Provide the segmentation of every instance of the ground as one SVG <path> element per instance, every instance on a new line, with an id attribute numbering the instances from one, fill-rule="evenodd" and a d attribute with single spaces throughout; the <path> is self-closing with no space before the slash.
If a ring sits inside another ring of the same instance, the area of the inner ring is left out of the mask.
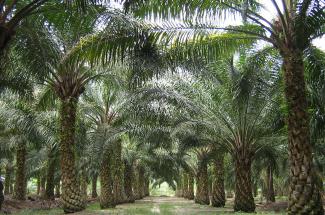
<path id="1" fill-rule="evenodd" d="M 205 206 L 196 204 L 192 201 L 186 200 L 182 198 L 172 197 L 148 197 L 144 199 L 137 201 L 133 204 L 123 204 L 118 206 L 114 209 L 105 210 L 101 210 L 98 203 L 94 202 L 89 204 L 86 210 L 79 213 L 75 213 L 75 215 L 136 215 L 153 215 L 157 214 L 166 215 L 212 215 L 219 214 L 217 215 L 229 214 L 233 214 L 231 205 L 231 201 L 227 204 L 225 208 L 214 208 L 210 206 Z M 42 209 L 38 209 L 37 204 L 42 205 L 42 208 L 48 207 L 50 205 L 43 202 L 43 203 L 32 202 L 34 209 L 25 209 L 21 210 L 11 213 L 17 215 L 59 215 L 63 214 L 62 210 L 55 207 L 56 205 L 52 205 L 54 208 L 46 210 Z M 263 206 L 261 205 L 257 205 L 257 212 L 259 212 L 254 215 L 273 215 L 275 214 L 280 215 L 285 214 L 283 209 L 287 206 L 284 202 L 280 202 L 274 205 Z M 278 210 L 283 212 L 273 212 Z M 23 209 L 23 205 L 19 208 Z M 240 213 L 234 213 L 238 215 L 242 213 Z"/>

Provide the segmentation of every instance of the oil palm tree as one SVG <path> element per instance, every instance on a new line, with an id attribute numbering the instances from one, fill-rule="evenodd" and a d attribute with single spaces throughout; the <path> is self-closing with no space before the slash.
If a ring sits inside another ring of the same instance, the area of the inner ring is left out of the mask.
<path id="1" fill-rule="evenodd" d="M 209 205 L 210 203 L 209 193 L 208 180 L 208 165 L 209 159 L 208 161 L 209 155 L 209 148 L 204 148 L 200 150 L 197 150 L 197 165 L 196 182 L 197 188 L 195 197 L 195 201 L 196 203 Z"/>
<path id="2" fill-rule="evenodd" d="M 115 204 L 122 203 L 125 199 L 123 179 L 124 174 L 122 160 L 122 142 L 119 138 L 125 131 L 121 125 L 121 121 L 123 117 L 124 101 L 125 97 L 122 86 L 118 84 L 113 84 L 106 81 L 96 85 L 92 86 L 92 89 L 87 91 L 82 101 L 81 108 L 86 117 L 89 121 L 92 129 L 91 137 L 92 143 L 89 147 L 89 153 L 99 155 L 98 159 L 101 160 L 100 175 L 99 173 L 102 186 L 100 199 L 101 207 L 104 208 L 115 206 Z M 111 80 L 117 80 L 120 84 L 122 82 L 116 78 Z M 93 160 L 94 164 L 96 164 L 97 160 Z"/>
<path id="3" fill-rule="evenodd" d="M 37 151 L 35 154 L 36 158 L 30 158 L 33 164 L 41 162 L 35 160 L 42 158 L 42 152 L 44 152 L 44 158 L 45 162 L 44 162 L 46 170 L 43 172 L 46 172 L 46 185 L 44 191 L 44 198 L 50 200 L 54 200 L 55 196 L 54 193 L 55 185 L 55 181 L 56 175 L 58 171 L 57 167 L 59 163 L 58 148 L 58 127 L 56 122 L 57 116 L 57 111 L 53 110 L 43 111 L 38 113 L 38 129 L 43 137 L 45 141 L 40 145 L 41 149 L 37 149 Z"/>
<path id="4" fill-rule="evenodd" d="M 40 140 L 40 133 L 37 127 L 37 116 L 34 111 L 32 105 L 32 99 L 30 98 L 21 99 L 20 101 L 17 101 L 18 95 L 7 90 L 6 94 L 2 95 L 1 117 L 6 123 L 5 131 L 7 139 L 9 140 L 9 145 L 15 146 L 16 162 L 15 189 L 13 195 L 14 198 L 20 200 L 25 200 L 26 196 L 27 177 L 28 177 L 27 163 L 28 147 Z M 10 114 L 10 118 L 6 117 Z"/>
<path id="5" fill-rule="evenodd" d="M 254 73 L 263 73 L 263 68 L 259 67 L 255 64 L 256 68 L 252 68 L 248 66 L 243 66 L 244 73 L 240 73 L 235 67 L 231 66 L 230 71 L 231 81 L 226 90 L 227 94 L 231 96 L 230 100 L 223 98 L 225 106 L 221 105 L 219 111 L 222 111 L 219 119 L 221 119 L 220 129 L 221 145 L 225 145 L 228 150 L 231 154 L 234 160 L 236 177 L 235 178 L 235 198 L 234 211 L 255 211 L 255 206 L 252 193 L 251 180 L 251 166 L 256 152 L 265 147 L 265 142 L 261 145 L 261 139 L 267 139 L 268 132 L 270 132 L 268 118 L 274 105 L 271 101 L 272 99 L 272 89 L 266 85 L 268 77 L 264 81 L 262 77 L 247 77 Z M 275 66 L 275 73 L 279 69 Z M 269 79 L 270 83 L 272 83 L 272 79 Z M 225 127 L 222 126 L 223 122 Z"/>
<path id="6" fill-rule="evenodd" d="M 232 39 L 250 38 L 254 40 L 261 40 L 271 44 L 281 55 L 283 62 L 285 93 L 288 109 L 288 146 L 290 161 L 290 176 L 291 180 L 288 209 L 290 214 L 301 214 L 306 213 L 323 214 L 323 209 L 315 172 L 313 165 L 312 147 L 310 143 L 308 104 L 305 86 L 304 58 L 305 50 L 309 48 L 313 40 L 324 35 L 324 26 L 325 22 L 324 7 L 324 2 L 316 0 L 286 0 L 280 1 L 272 0 L 271 4 L 276 12 L 276 17 L 272 20 L 267 19 L 259 8 L 264 5 L 259 1 L 252 0 L 226 1 L 214 1 L 207 0 L 203 1 L 193 1 L 189 3 L 181 1 L 167 1 L 162 4 L 160 1 L 130 1 L 129 7 L 140 8 L 136 13 L 140 16 L 150 15 L 149 11 L 154 11 L 155 16 L 160 15 L 159 18 L 176 17 L 186 17 L 187 21 L 193 19 L 193 14 L 196 14 L 197 27 L 213 30 L 223 30 L 234 33 Z M 226 14 L 225 19 L 233 14 L 242 16 L 242 25 L 225 27 L 216 26 L 212 21 L 206 24 L 201 20 L 213 20 L 222 17 L 221 14 Z M 207 42 L 202 43 L 198 39 L 198 45 L 208 52 L 208 48 L 204 49 Z M 208 19 L 200 19 L 208 17 Z"/>
<path id="7" fill-rule="evenodd" d="M 63 5 L 67 3 L 65 3 L 48 0 L 22 1 L 7 1 L 5 0 L 0 3 L 0 50 L 1 55 L 2 55 L 10 42 L 15 39 L 16 32 L 28 26 L 24 26 L 24 20 L 33 15 L 37 14 L 37 15 L 45 11 L 53 10 L 55 7 L 55 10 L 64 11 L 67 5 Z M 100 1 L 77 0 L 77 1 L 70 2 L 67 4 L 71 6 L 70 10 L 83 10 L 92 5 L 96 5 Z"/>
<path id="8" fill-rule="evenodd" d="M 218 152 L 212 160 L 213 170 L 213 183 L 211 201 L 211 205 L 215 207 L 224 207 L 226 202 L 225 192 L 224 179 L 225 181 L 224 170 L 224 161 L 225 153 L 221 151 L 222 152 Z"/>
<path id="9" fill-rule="evenodd" d="M 229 151 L 234 160 L 236 177 L 236 196 L 234 208 L 237 211 L 255 211 L 255 206 L 252 193 L 251 176 L 251 166 L 255 153 L 265 146 L 265 141 L 271 133 L 269 120 L 271 111 L 275 106 L 272 99 L 272 95 L 274 92 L 273 86 L 276 82 L 278 75 L 279 67 L 276 60 L 266 68 L 264 64 L 265 61 L 274 58 L 273 54 L 268 48 L 251 56 L 247 57 L 241 57 L 238 69 L 232 64 L 225 67 L 220 66 L 228 64 L 217 63 L 218 67 L 213 70 L 220 75 L 210 76 L 210 81 L 205 81 L 206 89 L 201 84 L 193 84 L 198 95 L 194 97 L 193 89 L 188 87 L 188 85 L 180 80 L 175 88 L 181 91 L 181 95 L 173 91 L 158 89 L 152 91 L 155 95 L 160 94 L 161 98 L 170 99 L 174 105 L 188 109 L 195 109 L 200 115 L 183 115 L 179 124 L 175 132 L 183 132 L 197 127 L 204 129 L 200 129 L 201 138 L 213 145 L 220 145 Z"/>
<path id="10" fill-rule="evenodd" d="M 133 181 L 136 180 L 135 175 L 135 168 L 134 168 L 137 161 L 140 157 L 140 153 L 137 149 L 136 145 L 130 138 L 126 138 L 124 141 L 123 148 L 124 168 L 124 189 L 126 197 L 126 202 L 134 203 L 135 199 L 135 194 L 134 192 Z"/>
<path id="11" fill-rule="evenodd" d="M 60 116 L 60 142 L 62 189 L 62 193 L 61 197 L 64 203 L 64 211 L 71 212 L 84 209 L 83 202 L 79 189 L 76 173 L 74 169 L 74 143 L 75 127 L 77 106 L 80 95 L 84 92 L 86 84 L 93 80 L 105 75 L 108 77 L 110 74 L 102 69 L 91 68 L 81 59 L 79 54 L 76 50 L 84 46 L 85 39 L 79 40 L 81 36 L 94 32 L 94 26 L 99 15 L 95 12 L 94 14 L 83 18 L 81 14 L 75 14 L 65 17 L 69 19 L 69 25 L 64 25 L 60 22 L 55 22 L 56 19 L 62 19 L 62 17 L 50 15 L 45 18 L 53 25 L 52 28 L 56 30 L 59 41 L 54 41 L 48 34 L 47 42 L 53 44 L 54 53 L 57 53 L 56 61 L 49 62 L 50 66 L 46 71 L 48 72 L 44 82 L 48 85 L 48 90 L 45 94 L 44 101 L 53 99 L 55 95 L 60 101 L 61 105 L 59 114 Z M 112 35 L 108 38 L 104 38 L 106 46 L 105 47 L 108 51 L 112 47 L 117 47 L 115 43 L 122 34 L 128 37 L 125 44 L 128 44 L 129 40 L 135 41 L 136 37 L 132 29 L 126 32 L 126 27 L 123 25 L 124 17 L 121 13 L 114 11 L 110 13 L 102 15 L 110 20 L 103 32 L 111 31 Z M 79 23 L 81 19 L 84 24 L 83 28 L 79 28 Z M 85 50 L 85 60 L 90 54 Z M 97 51 L 90 56 L 97 57 Z M 122 59 L 125 52 L 119 52 Z M 124 46 L 120 42 L 119 45 Z M 47 29 L 48 33 L 51 30 Z M 93 41 L 94 43 L 99 41 Z M 111 46 L 109 42 L 112 42 Z M 96 45 L 91 47 L 97 47 Z"/>

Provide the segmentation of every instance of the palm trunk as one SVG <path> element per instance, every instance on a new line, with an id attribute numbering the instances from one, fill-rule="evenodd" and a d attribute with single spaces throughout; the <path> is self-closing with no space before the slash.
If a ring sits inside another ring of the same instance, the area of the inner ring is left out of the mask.
<path id="1" fill-rule="evenodd" d="M 2 209 L 2 205 L 4 201 L 4 193 L 3 192 L 4 186 L 2 181 L 0 181 L 0 212 Z"/>
<path id="2" fill-rule="evenodd" d="M 92 196 L 91 194 L 92 198 L 97 198 L 98 194 L 97 193 L 97 180 L 98 176 L 97 175 L 93 175 L 92 180 Z"/>
<path id="3" fill-rule="evenodd" d="M 6 26 L 0 25 L 0 58 L 4 58 L 3 57 L 4 52 L 10 41 L 15 32 L 13 31 L 15 30 L 8 29 Z M 0 64 L 2 63 L 1 61 Z"/>
<path id="4" fill-rule="evenodd" d="M 126 161 L 125 160 L 124 171 L 124 188 L 126 196 L 127 202 L 132 203 L 135 201 L 134 193 L 133 192 L 132 187 L 132 183 L 135 178 L 134 177 L 134 173 L 132 165 L 131 165 Z"/>
<path id="5" fill-rule="evenodd" d="M 63 207 L 65 213 L 71 213 L 79 211 L 85 209 L 85 203 L 80 191 L 79 181 L 77 180 L 77 176 L 75 166 L 75 128 L 76 118 L 77 102 L 78 98 L 71 98 L 71 97 L 65 100 L 61 100 L 60 121 L 61 125 L 60 138 L 60 148 L 61 170 L 62 190 L 61 199 Z"/>
<path id="6" fill-rule="evenodd" d="M 273 183 L 273 170 L 271 166 L 268 166 L 267 171 L 266 181 L 267 183 L 267 188 L 266 201 L 269 202 L 275 202 L 275 195 Z"/>
<path id="7" fill-rule="evenodd" d="M 234 210 L 237 211 L 250 212 L 254 212 L 255 210 L 255 205 L 252 191 L 251 170 L 251 159 L 250 159 L 248 154 L 243 152 L 239 153 L 237 153 L 235 159 L 235 172 L 236 176 L 235 181 L 235 193 Z"/>
<path id="8" fill-rule="evenodd" d="M 50 200 L 54 200 L 54 187 L 55 189 L 54 177 L 56 166 L 55 161 L 52 155 L 50 153 L 48 161 L 48 166 L 46 180 L 45 197 L 45 198 Z"/>
<path id="9" fill-rule="evenodd" d="M 141 199 L 140 183 L 139 171 L 138 164 L 135 169 L 135 179 L 133 181 L 132 187 L 133 186 L 135 200 L 137 200 Z"/>
<path id="10" fill-rule="evenodd" d="M 10 194 L 11 179 L 12 173 L 11 175 L 12 170 L 11 163 L 7 163 L 9 164 L 6 164 L 5 171 L 5 185 L 4 194 L 6 195 Z"/>
<path id="11" fill-rule="evenodd" d="M 101 187 L 100 194 L 100 206 L 102 209 L 111 208 L 115 207 L 116 203 L 115 204 L 114 193 L 114 180 L 112 166 L 112 158 L 109 156 L 113 153 L 111 152 L 113 151 L 109 150 L 105 153 L 104 153 L 100 171 L 100 182 Z"/>
<path id="12" fill-rule="evenodd" d="M 37 176 L 37 195 L 40 195 L 41 185 L 41 179 L 40 176 L 41 178 L 40 174 L 40 172 Z"/>
<path id="13" fill-rule="evenodd" d="M 310 143 L 309 124 L 309 118 L 307 110 L 307 104 L 305 86 L 304 74 L 303 53 L 298 50 L 289 50 L 282 52 L 284 62 L 283 63 L 285 82 L 285 94 L 288 106 L 288 142 L 289 148 L 290 170 L 289 203 L 288 210 L 288 214 L 324 214 L 324 210 L 322 204 L 322 200 L 319 187 L 317 187 L 315 170 L 313 166 L 313 162 L 312 147 Z"/>
<path id="14" fill-rule="evenodd" d="M 26 174 L 25 169 L 26 169 L 25 165 L 26 161 L 26 146 L 25 142 L 21 141 L 20 141 L 17 147 L 16 154 L 16 162 L 17 170 L 16 168 L 15 186 L 14 191 L 13 198 L 19 200 L 25 200 L 26 198 Z"/>
<path id="15" fill-rule="evenodd" d="M 189 200 L 193 200 L 194 198 L 194 178 L 192 174 L 190 172 L 188 179 L 189 177 L 188 184 L 188 198 Z"/>
<path id="16" fill-rule="evenodd" d="M 254 182 L 253 185 L 253 192 L 254 198 L 258 196 L 258 187 L 257 182 Z"/>
<path id="17" fill-rule="evenodd" d="M 14 184 L 12 182 L 10 185 L 10 189 L 9 193 L 12 194 L 13 194 L 14 190 Z"/>
<path id="18" fill-rule="evenodd" d="M 184 172 L 183 175 L 183 196 L 184 198 L 188 198 L 189 194 L 188 196 L 188 185 L 189 187 L 188 180 L 188 174 Z"/>
<path id="19" fill-rule="evenodd" d="M 145 186 L 144 190 L 145 194 L 145 197 L 150 196 L 150 181 L 148 176 L 146 177 L 145 178 Z"/>
<path id="20" fill-rule="evenodd" d="M 56 198 L 60 198 L 61 193 L 60 192 L 60 187 L 61 189 L 60 185 L 60 181 L 55 187 L 55 196 Z"/>
<path id="21" fill-rule="evenodd" d="M 45 176 L 44 172 L 41 173 L 40 188 L 40 194 L 41 198 L 44 198 L 45 196 L 45 191 L 46 187 L 45 189 L 46 181 L 46 174 Z"/>
<path id="22" fill-rule="evenodd" d="M 179 197 L 183 197 L 183 182 L 181 177 L 180 177 L 177 182 L 176 185 L 176 196 Z"/>
<path id="23" fill-rule="evenodd" d="M 208 180 L 208 176 L 207 165 L 206 161 L 203 160 L 199 158 L 198 164 L 197 181 L 197 189 L 195 198 L 195 202 L 204 205 L 209 205 L 210 203 L 209 195 Z"/>
<path id="24" fill-rule="evenodd" d="M 123 174 L 124 174 L 122 158 L 121 159 L 122 153 L 122 148 L 121 141 L 117 141 L 115 144 L 114 151 L 115 158 L 114 165 L 115 168 L 114 169 L 115 174 L 114 175 L 114 191 L 116 204 L 124 203 L 126 198 L 124 190 L 124 186 L 123 181 L 124 183 Z"/>
<path id="25" fill-rule="evenodd" d="M 145 197 L 145 171 L 143 167 L 141 165 L 139 168 L 139 187 L 140 197 L 141 199 Z"/>
<path id="26" fill-rule="evenodd" d="M 225 198 L 224 179 L 224 156 L 225 155 L 221 154 L 217 157 L 215 158 L 213 168 L 214 173 L 213 178 L 212 196 L 211 200 L 212 206 L 217 207 L 224 207 L 225 205 L 226 200 Z"/>
<path id="27" fill-rule="evenodd" d="M 82 176 L 81 179 L 80 187 L 81 193 L 83 197 L 84 200 L 87 200 L 88 196 L 87 192 L 88 184 L 86 176 Z"/>

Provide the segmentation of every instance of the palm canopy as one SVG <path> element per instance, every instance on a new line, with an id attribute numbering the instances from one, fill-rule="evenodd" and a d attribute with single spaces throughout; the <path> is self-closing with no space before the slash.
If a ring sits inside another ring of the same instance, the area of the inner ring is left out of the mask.
<path id="1" fill-rule="evenodd" d="M 156 179 L 154 185 L 166 181 L 173 187 L 179 189 L 182 183 L 188 188 L 187 175 L 197 175 L 198 202 L 209 202 L 207 187 L 208 164 L 212 159 L 214 167 L 226 160 L 227 176 L 236 193 L 234 210 L 255 211 L 255 206 L 252 194 L 251 165 L 255 168 L 256 183 L 262 178 L 258 175 L 264 171 L 269 179 L 278 173 L 279 162 L 286 162 L 286 156 L 276 156 L 281 151 L 290 150 L 291 177 L 289 213 L 298 214 L 301 208 L 309 213 L 322 213 L 312 167 L 314 163 L 322 165 L 323 118 L 323 53 L 311 46 L 311 41 L 324 33 L 324 1 L 271 1 L 277 14 L 272 21 L 260 15 L 264 9 L 261 1 L 248 0 L 194 1 L 123 1 L 127 13 L 108 4 L 101 4 L 97 1 L 89 2 L 95 4 L 83 11 L 77 10 L 85 6 L 85 2 L 73 3 L 68 8 L 60 2 L 45 1 L 37 9 L 42 9 L 42 13 L 34 13 L 20 21 L 15 37 L 6 56 L 9 60 L 2 65 L 1 89 L 17 81 L 17 74 L 24 74 L 23 79 L 27 79 L 23 92 L 40 93 L 37 112 L 28 105 L 17 104 L 19 111 L 8 110 L 7 103 L 3 106 L 2 114 L 13 114 L 9 120 L 2 116 L 2 121 L 14 122 L 14 126 L 6 131 L 7 125 L 1 127 L 1 141 L 7 141 L 9 137 L 21 136 L 36 143 L 29 152 L 27 161 L 35 164 L 33 175 L 54 172 L 51 166 L 57 159 L 57 149 L 60 149 L 63 200 L 65 212 L 74 212 L 84 209 L 84 200 L 79 184 L 78 175 L 84 183 L 90 174 L 100 175 L 103 190 L 100 203 L 108 200 L 107 193 L 122 197 L 121 181 L 128 183 L 127 190 L 132 192 L 140 187 L 122 178 L 123 173 L 135 179 L 135 184 L 141 184 L 150 177 Z M 243 21 L 234 25 L 221 25 L 219 21 L 231 15 Z M 14 1 L 2 1 L 3 7 L 0 14 L 7 13 Z M 20 147 L 16 157 L 24 158 L 25 147 Z M 142 19 L 154 17 L 159 19 L 158 25 Z M 18 9 L 3 22 L 8 23 L 20 9 L 18 4 Z M 59 130 L 54 119 L 59 115 L 61 128 Z M 309 121 L 311 125 L 312 144 L 309 144 Z M 289 147 L 285 147 L 286 140 L 283 136 L 289 134 Z M 285 88 L 287 104 L 280 93 Z M 58 107 L 56 97 L 60 99 L 60 112 L 55 111 Z M 317 147 L 317 153 L 312 154 L 311 146 Z M 313 192 L 302 193 L 311 187 Z M 47 112 L 39 113 L 46 106 Z M 26 122 L 34 125 L 19 125 Z M 50 182 L 53 175 L 47 174 Z M 39 85 L 46 85 L 43 89 L 39 89 Z M 308 113 L 313 114 L 310 122 Z M 53 14 L 54 7 L 59 13 Z M 282 76 L 286 82 L 283 87 Z M 264 42 L 274 45 L 269 47 Z M 53 190 L 51 183 L 49 190 Z"/>
<path id="2" fill-rule="evenodd" d="M 86 0 L 66 1 L 62 2 L 47 0 L 40 0 L 30 1 L 26 0 L 22 1 L 11 1 L 5 0 L 0 2 L 0 23 L 1 29 L 0 33 L 1 35 L 0 44 L 1 54 L 3 54 L 6 48 L 8 50 L 8 44 L 13 40 L 15 33 L 20 27 L 24 26 L 22 23 L 26 18 L 34 14 L 39 14 L 55 10 L 56 11 L 69 13 L 67 12 L 71 11 L 78 10 L 79 12 L 84 11 L 90 7 L 98 5 L 102 3 L 110 3 L 113 1 L 92 1 Z M 70 7 L 68 11 L 66 11 L 68 5 Z M 117 2 L 116 0 L 112 2 Z"/>

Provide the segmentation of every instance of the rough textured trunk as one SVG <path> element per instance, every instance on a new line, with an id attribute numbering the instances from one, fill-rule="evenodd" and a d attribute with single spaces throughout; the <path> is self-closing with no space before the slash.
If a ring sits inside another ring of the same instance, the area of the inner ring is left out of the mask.
<path id="1" fill-rule="evenodd" d="M 190 172 L 188 179 L 189 179 L 188 182 L 188 198 L 189 200 L 193 200 L 194 198 L 194 178 L 192 174 Z"/>
<path id="2" fill-rule="evenodd" d="M 81 193 L 84 200 L 87 200 L 88 196 L 87 190 L 88 186 L 88 184 L 86 176 L 82 176 L 81 178 L 80 187 Z"/>
<path id="3" fill-rule="evenodd" d="M 60 138 L 60 154 L 61 170 L 62 190 L 61 199 L 63 206 L 64 211 L 67 213 L 71 213 L 79 211 L 85 209 L 85 203 L 80 191 L 79 181 L 77 179 L 77 175 L 75 167 L 75 126 L 76 120 L 77 98 L 71 98 L 71 97 L 61 101 L 60 120 L 61 125 Z"/>
<path id="4" fill-rule="evenodd" d="M 124 180 L 123 175 L 124 177 L 124 168 L 121 156 L 122 156 L 122 146 L 121 141 L 117 141 L 114 145 L 114 160 L 115 158 L 114 165 L 114 190 L 116 204 L 124 203 L 126 198 L 124 190 L 124 183 L 123 185 Z"/>
<path id="5" fill-rule="evenodd" d="M 60 194 L 61 196 L 60 191 L 60 181 L 55 187 L 55 196 L 56 198 L 60 198 Z"/>
<path id="6" fill-rule="evenodd" d="M 25 169 L 26 169 L 25 165 L 26 161 L 26 146 L 25 142 L 21 141 L 20 141 L 17 147 L 16 152 L 16 171 L 15 184 L 13 198 L 19 200 L 25 200 L 26 198 L 26 174 Z"/>
<path id="7" fill-rule="evenodd" d="M 213 184 L 211 179 L 212 178 L 208 177 L 208 191 L 209 199 L 211 197 L 212 193 L 212 188 Z M 209 172 L 208 170 L 208 174 L 209 176 Z"/>
<path id="8" fill-rule="evenodd" d="M 91 193 L 92 198 L 96 198 L 98 197 L 97 190 L 97 180 L 98 176 L 97 175 L 93 175 L 92 178 L 92 195 Z"/>
<path id="9" fill-rule="evenodd" d="M 45 197 L 45 198 L 50 200 L 54 200 L 55 196 L 54 195 L 54 190 L 55 186 L 54 177 L 56 166 L 54 158 L 51 155 L 49 156 L 48 165 L 46 179 Z"/>
<path id="10" fill-rule="evenodd" d="M 4 194 L 6 195 L 10 194 L 11 179 L 12 173 L 12 168 L 11 163 L 7 163 L 5 169 L 5 183 L 4 187 L 5 185 Z"/>
<path id="11" fill-rule="evenodd" d="M 2 205 L 4 201 L 4 196 L 3 189 L 4 191 L 4 186 L 2 181 L 0 181 L 0 211 L 2 209 Z"/>
<path id="12" fill-rule="evenodd" d="M 37 178 L 37 195 L 40 195 L 41 183 L 40 173 L 39 175 L 38 173 Z"/>
<path id="13" fill-rule="evenodd" d="M 45 191 L 46 187 L 45 189 L 46 183 L 46 175 L 43 173 L 41 173 L 40 188 L 40 194 L 41 198 L 44 198 L 45 196 Z"/>
<path id="14" fill-rule="evenodd" d="M 293 49 L 286 50 L 283 50 L 282 55 L 284 60 L 283 65 L 285 81 L 285 92 L 288 108 L 288 144 L 289 148 L 290 170 L 289 203 L 288 210 L 288 214 L 324 214 L 320 192 L 316 182 L 317 181 L 313 162 L 312 147 L 310 143 L 309 124 L 309 118 L 307 110 L 308 106 L 307 105 L 304 75 L 303 54 L 301 51 Z"/>
<path id="15" fill-rule="evenodd" d="M 198 164 L 197 181 L 196 179 L 197 185 L 196 195 L 195 198 L 195 202 L 201 204 L 208 205 L 210 204 L 208 183 L 208 179 L 207 162 L 199 158 Z"/>
<path id="16" fill-rule="evenodd" d="M 237 153 L 235 159 L 235 193 L 234 210 L 237 211 L 250 212 L 254 212 L 255 210 L 255 205 L 252 191 L 251 170 L 251 161 L 250 156 L 248 153 L 240 152 L 242 153 Z"/>
<path id="17" fill-rule="evenodd" d="M 103 209 L 108 208 L 112 208 L 116 205 L 114 197 L 114 178 L 113 174 L 114 172 L 112 169 L 112 157 L 110 157 L 112 151 L 110 150 L 109 150 L 105 153 L 104 153 L 100 171 L 100 182 L 101 187 L 100 194 L 100 207 Z"/>
<path id="18" fill-rule="evenodd" d="M 145 197 L 145 171 L 143 167 L 141 165 L 139 168 L 139 186 L 140 198 L 143 199 L 141 198 Z"/>
<path id="19" fill-rule="evenodd" d="M 226 202 L 224 184 L 224 155 L 220 155 L 214 159 L 213 168 L 213 183 L 211 199 L 212 206 L 217 207 L 224 207 Z"/>
<path id="20" fill-rule="evenodd" d="M 135 179 L 133 181 L 133 188 L 135 200 L 137 200 L 141 199 L 140 183 L 139 176 L 139 171 L 138 166 L 136 166 L 135 171 Z"/>
<path id="21" fill-rule="evenodd" d="M 189 189 L 187 188 L 189 187 L 188 180 L 188 175 L 187 173 L 183 173 L 183 196 L 184 198 L 188 198 L 189 195 L 188 194 Z"/>
<path id="22" fill-rule="evenodd" d="M 176 183 L 176 191 L 175 195 L 178 197 L 183 197 L 183 182 L 181 178 L 181 176 Z"/>
<path id="23" fill-rule="evenodd" d="M 146 177 L 145 178 L 145 182 L 144 193 L 145 191 L 144 195 L 145 193 L 145 197 L 150 196 L 150 181 L 148 176 Z"/>
<path id="24" fill-rule="evenodd" d="M 266 179 L 267 186 L 266 201 L 269 202 L 275 202 L 275 195 L 273 183 L 273 170 L 271 166 L 268 166 L 267 170 Z"/>
<path id="25" fill-rule="evenodd" d="M 12 183 L 11 182 L 10 187 L 9 193 L 12 194 L 14 193 L 14 184 Z"/>
<path id="26" fill-rule="evenodd" d="M 253 182 L 253 193 L 254 197 L 257 197 L 258 195 L 258 186 L 256 181 L 254 184 Z"/>
<path id="27" fill-rule="evenodd" d="M 135 200 L 134 194 L 132 188 L 132 183 L 134 180 L 135 179 L 134 174 L 133 166 L 126 161 L 125 160 L 124 171 L 124 189 L 126 196 L 126 201 L 130 203 L 133 203 Z"/>
<path id="28" fill-rule="evenodd" d="M 2 58 L 4 53 L 4 51 L 8 45 L 11 39 L 15 33 L 15 31 L 7 28 L 6 26 L 0 25 L 0 58 Z M 0 60 L 0 64 L 2 63 Z"/>
<path id="29" fill-rule="evenodd" d="M 12 194 L 13 194 L 14 190 L 14 184 L 12 182 L 10 185 L 10 189 L 9 193 Z"/>

